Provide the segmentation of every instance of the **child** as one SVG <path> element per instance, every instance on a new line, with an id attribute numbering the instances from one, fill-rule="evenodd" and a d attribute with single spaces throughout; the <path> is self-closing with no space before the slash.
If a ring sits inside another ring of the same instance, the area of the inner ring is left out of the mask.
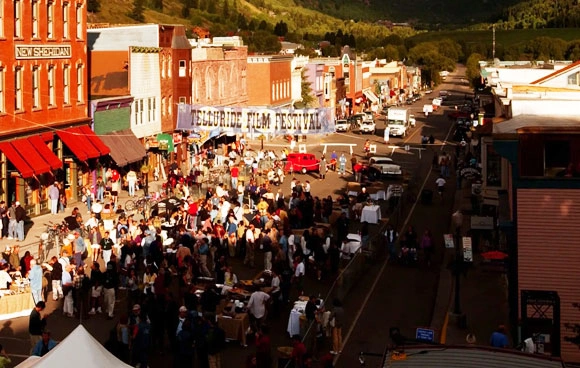
<path id="1" fill-rule="evenodd" d="M 100 298 L 102 294 L 103 290 L 103 288 L 99 280 L 95 280 L 94 284 L 91 288 L 91 309 L 89 313 L 90 315 L 94 315 L 95 314 L 95 310 L 96 308 L 98 313 L 102 313 L 100 302 Z"/>

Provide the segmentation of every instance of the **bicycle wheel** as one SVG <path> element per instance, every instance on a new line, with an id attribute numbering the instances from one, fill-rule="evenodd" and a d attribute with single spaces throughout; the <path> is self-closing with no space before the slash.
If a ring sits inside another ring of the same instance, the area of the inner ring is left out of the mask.
<path id="1" fill-rule="evenodd" d="M 125 204 L 125 209 L 129 211 L 133 211 L 136 207 L 136 205 L 134 201 L 132 200 L 128 200 Z"/>

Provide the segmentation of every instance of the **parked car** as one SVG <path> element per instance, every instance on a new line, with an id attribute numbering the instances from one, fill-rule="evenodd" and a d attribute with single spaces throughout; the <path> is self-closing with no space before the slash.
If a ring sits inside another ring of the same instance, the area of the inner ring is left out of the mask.
<path id="1" fill-rule="evenodd" d="M 396 165 L 391 158 L 387 157 L 374 156 L 369 159 L 369 166 L 378 170 L 381 175 L 397 176 L 402 175 L 402 171 L 400 165 Z"/>
<path id="2" fill-rule="evenodd" d="M 315 171 L 319 171 L 319 164 L 320 160 L 316 158 L 315 154 L 301 153 L 289 153 L 287 157 L 285 167 L 285 171 L 290 172 L 300 172 L 304 174 L 308 172 Z"/>
<path id="3" fill-rule="evenodd" d="M 361 125 L 360 124 L 359 133 L 361 134 L 365 133 L 369 133 L 374 134 L 376 129 L 376 124 L 372 121 L 363 121 Z"/>
<path id="4" fill-rule="evenodd" d="M 351 126 L 349 122 L 345 119 L 340 119 L 335 122 L 335 131 L 338 132 L 347 132 L 350 130 Z"/>

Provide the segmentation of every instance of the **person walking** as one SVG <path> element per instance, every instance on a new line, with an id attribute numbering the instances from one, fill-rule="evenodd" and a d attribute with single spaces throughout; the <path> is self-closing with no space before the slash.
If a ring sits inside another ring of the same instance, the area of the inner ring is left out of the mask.
<path id="1" fill-rule="evenodd" d="M 62 277 L 63 269 L 62 264 L 58 260 L 56 256 L 53 256 L 49 262 L 51 274 L 52 286 L 52 290 L 53 300 L 55 301 L 59 299 L 64 297 L 61 281 Z"/>
<path id="2" fill-rule="evenodd" d="M 319 164 L 319 179 L 324 181 L 326 173 L 328 169 L 327 164 L 327 162 L 324 156 L 322 156 L 320 161 Z"/>
<path id="3" fill-rule="evenodd" d="M 8 216 L 8 235 L 7 239 L 10 240 L 14 239 L 17 237 L 17 233 L 16 206 L 20 204 L 19 203 L 18 201 L 12 203 L 7 212 Z"/>
<path id="4" fill-rule="evenodd" d="M 31 345 L 30 350 L 31 354 L 38 342 L 42 340 L 42 333 L 46 326 L 46 318 L 40 313 L 45 309 L 46 305 L 44 301 L 40 301 L 36 303 L 36 304 L 29 317 L 29 327 L 30 343 Z"/>
<path id="5" fill-rule="evenodd" d="M 42 289 L 42 284 L 43 276 L 42 267 L 38 264 L 34 258 L 30 263 L 31 270 L 29 271 L 28 278 L 30 282 L 30 287 L 33 299 L 35 304 L 43 300 Z"/>
<path id="6" fill-rule="evenodd" d="M 119 282 L 119 278 L 112 262 L 107 264 L 107 268 L 103 276 L 103 285 L 104 305 L 105 311 L 108 315 L 108 319 L 112 319 L 114 315 L 115 297 L 115 292 Z"/>
<path id="7" fill-rule="evenodd" d="M 99 245 L 102 252 L 102 255 L 105 265 L 108 264 L 111 258 L 112 251 L 114 244 L 113 240 L 110 238 L 110 234 L 109 231 L 105 231 L 105 235 L 100 241 Z"/>
<path id="8" fill-rule="evenodd" d="M 25 210 L 21 205 L 19 201 L 15 202 L 16 206 L 15 208 L 16 226 L 16 240 L 21 242 L 24 241 L 25 237 L 24 230 L 24 222 L 26 218 L 26 212 Z"/>
<path id="9" fill-rule="evenodd" d="M 334 355 L 342 353 L 342 329 L 344 321 L 345 313 L 343 308 L 342 303 L 339 299 L 335 298 L 333 301 L 333 309 L 330 317 L 329 322 L 332 328 L 332 345 L 333 349 L 330 353 Z"/>
<path id="10" fill-rule="evenodd" d="M 135 192 L 137 180 L 137 175 L 135 171 L 131 170 L 127 173 L 127 177 L 126 177 L 128 185 L 128 192 L 130 197 L 134 197 L 135 196 Z"/>
<path id="11" fill-rule="evenodd" d="M 57 214 L 60 196 L 60 191 L 58 186 L 58 182 L 55 181 L 49 188 L 48 191 L 48 195 L 51 205 L 51 214 Z"/>
<path id="12" fill-rule="evenodd" d="M 345 153 L 342 153 L 339 159 L 339 174 L 340 176 L 345 175 L 345 171 L 346 165 L 347 160 L 344 154 Z"/>
<path id="13" fill-rule="evenodd" d="M 442 203 L 443 201 L 443 194 L 445 187 L 446 181 L 443 177 L 443 175 L 440 175 L 438 179 L 436 179 L 435 183 L 437 187 L 437 190 L 438 192 Z"/>
<path id="14" fill-rule="evenodd" d="M 431 259 L 434 251 L 434 244 L 433 237 L 430 231 L 431 230 L 426 229 L 421 239 L 420 246 L 423 252 L 426 265 L 430 267 L 431 263 Z"/>
<path id="15" fill-rule="evenodd" d="M 221 351 L 225 348 L 226 339 L 224 330 L 218 327 L 214 319 L 210 318 L 207 321 L 209 327 L 206 335 L 207 347 L 208 359 L 210 368 L 221 368 Z"/>

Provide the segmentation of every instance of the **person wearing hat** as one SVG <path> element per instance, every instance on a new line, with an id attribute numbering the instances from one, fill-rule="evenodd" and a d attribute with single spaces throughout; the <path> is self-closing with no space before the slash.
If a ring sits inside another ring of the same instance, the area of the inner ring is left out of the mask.
<path id="1" fill-rule="evenodd" d="M 49 188 L 48 191 L 48 196 L 50 201 L 51 207 L 51 214 L 57 214 L 58 210 L 58 206 L 60 194 L 60 191 L 58 186 L 58 182 L 55 181 Z"/>

